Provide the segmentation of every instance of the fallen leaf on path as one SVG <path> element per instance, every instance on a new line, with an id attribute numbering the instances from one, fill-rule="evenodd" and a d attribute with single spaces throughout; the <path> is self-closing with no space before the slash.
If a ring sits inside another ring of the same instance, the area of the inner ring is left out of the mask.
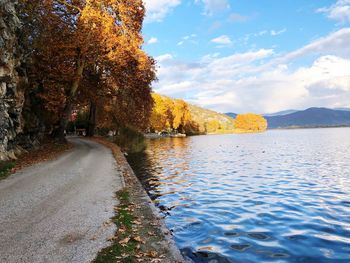
<path id="1" fill-rule="evenodd" d="M 133 241 L 134 240 L 138 242 L 142 242 L 142 240 L 140 236 L 135 236 L 137 237 L 133 237 Z"/>
<path id="2" fill-rule="evenodd" d="M 148 251 L 146 254 L 146 256 L 153 258 L 156 258 L 158 254 L 157 253 L 156 251 Z"/>
<path id="3" fill-rule="evenodd" d="M 140 222 L 142 221 L 137 220 L 134 220 L 133 223 L 139 225 L 143 224 Z"/>
<path id="4" fill-rule="evenodd" d="M 117 237 L 113 236 L 114 237 L 110 237 L 106 240 L 109 241 L 113 241 L 117 239 Z"/>
<path id="5" fill-rule="evenodd" d="M 130 238 L 128 237 L 124 239 L 119 242 L 121 245 L 126 244 L 129 242 Z"/>

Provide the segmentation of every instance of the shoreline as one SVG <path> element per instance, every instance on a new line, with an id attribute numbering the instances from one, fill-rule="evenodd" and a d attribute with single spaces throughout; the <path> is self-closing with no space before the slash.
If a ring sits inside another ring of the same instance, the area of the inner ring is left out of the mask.
<path id="1" fill-rule="evenodd" d="M 192 134 L 188 135 L 184 134 L 179 136 L 163 135 L 156 134 L 152 133 L 148 134 L 144 134 L 144 138 L 147 139 L 151 140 L 155 139 L 174 138 L 184 138 L 196 136 L 216 135 L 233 135 L 246 134 L 250 134 L 263 133 L 268 131 L 268 129 L 264 131 L 256 131 L 242 130 L 236 129 L 238 130 L 233 130 L 221 131 L 210 133 L 204 133 Z"/>
<path id="2" fill-rule="evenodd" d="M 180 134 L 169 134 L 165 135 L 154 133 L 146 133 L 142 135 L 144 136 L 144 138 L 148 139 L 152 139 L 169 138 L 184 138 L 188 136 L 189 136 L 189 135 L 178 133 Z"/>
<path id="3" fill-rule="evenodd" d="M 159 135 L 154 133 L 144 134 L 145 139 L 149 139 L 151 140 L 155 139 L 172 138 L 183 138 L 196 136 L 215 135 L 233 135 L 252 134 L 256 134 L 279 130 L 290 130 L 317 129 L 321 129 L 342 128 L 350 128 L 350 125 L 340 125 L 336 126 L 315 126 L 301 127 L 303 126 L 298 127 L 296 126 L 276 128 L 267 128 L 266 130 L 262 131 L 256 131 L 242 130 L 238 129 L 234 130 L 222 131 L 210 133 L 204 133 L 194 134 L 182 136 Z"/>
<path id="4" fill-rule="evenodd" d="M 144 240 L 140 244 L 138 253 L 136 256 L 139 260 L 138 255 L 147 262 L 151 262 L 157 259 L 156 262 L 173 263 L 184 263 L 185 261 L 172 236 L 172 233 L 166 227 L 165 223 L 160 214 L 132 169 L 118 146 L 104 138 L 98 137 L 96 138 L 91 138 L 92 140 L 110 148 L 116 161 L 118 166 L 117 169 L 122 171 L 123 178 L 125 185 L 124 192 L 128 194 L 129 204 L 133 207 L 132 215 L 136 218 L 134 227 L 138 229 L 138 236 Z M 115 244 L 121 241 L 115 240 Z M 132 257 L 136 255 L 128 255 Z M 117 231 L 116 236 L 119 235 Z"/>
<path id="5" fill-rule="evenodd" d="M 267 131 L 280 130 L 290 130 L 307 129 L 321 129 L 338 128 L 350 128 L 350 125 L 338 125 L 336 126 L 304 126 L 306 127 L 298 126 L 283 127 L 277 128 L 268 128 Z"/>

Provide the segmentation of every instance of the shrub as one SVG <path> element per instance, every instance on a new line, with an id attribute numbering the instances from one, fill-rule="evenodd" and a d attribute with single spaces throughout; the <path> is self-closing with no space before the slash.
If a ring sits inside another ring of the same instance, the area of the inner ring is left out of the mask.
<path id="1" fill-rule="evenodd" d="M 9 162 L 11 161 L 6 162 L 0 161 L 0 179 L 3 178 L 7 177 L 10 173 L 11 169 L 13 169 L 15 167 L 15 163 L 13 162 Z"/>
<path id="2" fill-rule="evenodd" d="M 123 127 L 119 129 L 117 134 L 115 138 L 115 143 L 119 146 L 125 151 L 129 153 L 133 153 L 140 152 L 144 151 L 146 149 L 146 145 L 144 136 L 142 133 L 131 127 Z"/>

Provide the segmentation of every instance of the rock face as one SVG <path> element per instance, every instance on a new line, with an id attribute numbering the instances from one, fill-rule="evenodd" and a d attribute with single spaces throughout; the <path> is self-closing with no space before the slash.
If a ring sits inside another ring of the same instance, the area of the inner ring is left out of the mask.
<path id="1" fill-rule="evenodd" d="M 22 131 L 23 127 L 22 114 L 22 110 L 24 102 L 24 88 L 26 80 L 24 72 L 21 67 L 22 59 L 22 52 L 18 42 L 18 34 L 21 28 L 21 24 L 16 14 L 16 8 L 17 0 L 1 0 L 0 3 L 0 160 L 6 160 L 10 158 L 14 158 L 19 148 L 17 147 L 16 138 Z"/>

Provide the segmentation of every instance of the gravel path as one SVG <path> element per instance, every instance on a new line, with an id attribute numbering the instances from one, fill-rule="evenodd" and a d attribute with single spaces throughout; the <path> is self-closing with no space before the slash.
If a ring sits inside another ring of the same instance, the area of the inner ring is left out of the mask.
<path id="1" fill-rule="evenodd" d="M 0 182 L 0 262 L 12 263 L 27 262 L 48 262 L 52 263 L 67 262 L 91 262 L 100 249 L 108 245 L 107 238 L 114 235 L 115 228 L 114 224 L 105 224 L 114 214 L 113 208 L 118 204 L 114 197 L 114 193 L 123 187 L 123 181 L 110 150 L 94 142 L 72 137 L 70 141 L 75 144 L 75 148 L 54 161 L 46 162 L 23 170 Z"/>

